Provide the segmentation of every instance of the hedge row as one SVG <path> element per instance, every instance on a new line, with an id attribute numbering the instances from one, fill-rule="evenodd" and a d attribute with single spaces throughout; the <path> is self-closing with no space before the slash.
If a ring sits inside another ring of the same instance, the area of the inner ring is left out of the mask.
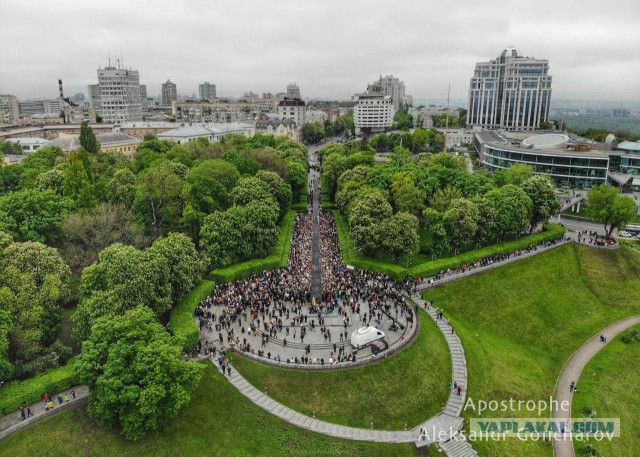
<path id="1" fill-rule="evenodd" d="M 49 370 L 32 378 L 22 381 L 13 381 L 6 384 L 0 389 L 1 394 L 0 399 L 0 415 L 6 415 L 20 408 L 21 406 L 30 405 L 42 399 L 42 397 L 46 392 L 51 396 L 75 386 L 78 382 L 73 365 L 76 358 L 71 358 L 66 365 Z"/>
<path id="2" fill-rule="evenodd" d="M 185 350 L 190 350 L 198 344 L 200 333 L 198 325 L 195 323 L 194 318 L 195 311 L 200 302 L 206 298 L 213 290 L 215 283 L 212 281 L 204 280 L 195 288 L 171 311 L 168 328 L 176 338 L 181 340 Z"/>
<path id="3" fill-rule="evenodd" d="M 440 259 L 423 263 L 412 267 L 408 271 L 408 275 L 414 278 L 423 277 L 430 277 L 442 271 L 473 263 L 485 257 L 496 254 L 502 254 L 513 253 L 514 251 L 526 249 L 530 246 L 557 239 L 564 236 L 565 232 L 565 228 L 556 224 L 552 224 L 547 226 L 544 231 L 520 238 L 520 239 L 508 242 L 504 242 L 499 244 L 460 254 L 454 257 Z"/>
<path id="4" fill-rule="evenodd" d="M 216 283 L 220 284 L 246 278 L 255 272 L 259 272 L 265 270 L 273 270 L 287 266 L 291 242 L 291 238 L 296 211 L 290 210 L 288 214 L 284 217 L 280 227 L 280 235 L 277 243 L 273 246 L 269 255 L 262 259 L 256 259 L 236 264 L 229 267 L 217 269 L 212 271 L 210 276 Z"/>
<path id="5" fill-rule="evenodd" d="M 339 211 L 334 211 L 335 220 L 342 252 L 344 263 L 359 268 L 373 271 L 390 276 L 396 280 L 401 281 L 406 277 L 408 271 L 404 267 L 372 258 L 362 257 L 355 249 L 349 235 L 349 227 L 346 219 Z"/>

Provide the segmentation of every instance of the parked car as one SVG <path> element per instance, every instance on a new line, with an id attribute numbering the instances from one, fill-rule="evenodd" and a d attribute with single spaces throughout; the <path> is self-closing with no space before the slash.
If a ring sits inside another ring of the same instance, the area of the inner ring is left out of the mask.
<path id="1" fill-rule="evenodd" d="M 629 232 L 625 231 L 621 231 L 620 233 L 619 231 L 619 236 L 626 237 L 633 237 L 633 235 Z"/>

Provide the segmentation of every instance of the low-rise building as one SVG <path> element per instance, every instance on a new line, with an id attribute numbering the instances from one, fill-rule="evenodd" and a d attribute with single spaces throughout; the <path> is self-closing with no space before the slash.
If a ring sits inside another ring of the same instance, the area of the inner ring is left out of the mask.
<path id="1" fill-rule="evenodd" d="M 218 99 L 203 101 L 198 101 L 190 100 L 178 102 L 174 102 L 172 111 L 177 123 L 225 123 L 251 121 L 255 121 L 261 113 L 265 113 L 276 112 L 276 108 L 279 100 L 272 98 L 268 99 L 258 98 L 251 102 L 243 101 L 238 101 L 234 102 L 226 99 Z"/>
<path id="2" fill-rule="evenodd" d="M 157 135 L 158 139 L 171 141 L 181 145 L 200 138 L 204 138 L 212 143 L 220 140 L 225 136 L 234 134 L 249 137 L 255 135 L 255 128 L 252 124 L 244 123 L 229 123 L 225 124 L 196 124 L 182 125 L 176 128 L 161 133 Z"/>
<path id="3" fill-rule="evenodd" d="M 0 95 L 0 124 L 14 124 L 18 122 L 19 116 L 19 112 L 17 98 L 13 95 Z"/>
<path id="4" fill-rule="evenodd" d="M 291 119 L 272 119 L 270 120 L 260 120 L 256 121 L 255 130 L 255 134 L 272 135 L 275 137 L 286 137 L 299 142 L 299 132 L 296 123 Z"/>
<path id="5" fill-rule="evenodd" d="M 128 158 L 133 158 L 140 142 L 140 140 L 132 136 L 119 132 L 111 133 L 96 134 L 96 139 L 100 144 L 100 150 L 104 152 L 119 152 L 123 154 Z M 65 152 L 77 151 L 81 147 L 79 135 L 66 135 L 58 138 L 47 143 L 44 147 L 55 146 L 60 148 Z"/>
<path id="6" fill-rule="evenodd" d="M 0 129 L 0 141 L 12 138 L 24 138 L 33 137 L 51 140 L 55 139 L 63 135 L 80 135 L 81 124 L 42 125 L 38 124 L 33 124 L 26 127 L 16 128 L 12 127 L 7 129 Z M 95 134 L 104 133 L 109 133 L 113 132 L 114 124 L 89 124 Z"/>
<path id="7" fill-rule="evenodd" d="M 306 123 L 319 123 L 323 126 L 327 119 L 327 115 L 324 111 L 318 110 L 309 110 L 306 112 L 305 119 Z"/>
<path id="8" fill-rule="evenodd" d="M 25 154 L 33 152 L 39 149 L 50 141 L 40 138 L 34 137 L 25 137 L 23 138 L 11 138 L 7 140 L 9 142 L 19 144 Z"/>
<path id="9" fill-rule="evenodd" d="M 474 132 L 475 131 L 463 129 L 436 129 L 444 135 L 446 130 L 447 142 L 447 148 L 452 148 L 461 146 L 464 143 L 470 144 L 473 142 Z"/>

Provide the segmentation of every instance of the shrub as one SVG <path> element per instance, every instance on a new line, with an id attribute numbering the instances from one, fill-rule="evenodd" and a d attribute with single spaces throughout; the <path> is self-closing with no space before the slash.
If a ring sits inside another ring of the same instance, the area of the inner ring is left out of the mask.
<path id="1" fill-rule="evenodd" d="M 15 366 L 14 377 L 18 379 L 24 379 L 30 377 L 36 373 L 43 372 L 48 369 L 57 367 L 66 363 L 72 355 L 72 349 L 64 345 L 60 340 L 56 340 L 51 346 L 47 347 L 39 357 L 27 363 Z"/>
<path id="2" fill-rule="evenodd" d="M 555 224 L 551 224 L 542 232 L 530 235 L 511 242 L 506 242 L 472 251 L 467 252 L 453 257 L 440 259 L 423 263 L 410 268 L 408 271 L 409 276 L 416 278 L 421 277 L 429 277 L 446 270 L 459 267 L 461 265 L 469 265 L 485 257 L 496 254 L 505 254 L 524 249 L 543 242 L 555 240 L 564 236 L 565 231 L 564 227 Z"/>
<path id="3" fill-rule="evenodd" d="M 190 350 L 197 345 L 199 340 L 200 330 L 194 319 L 195 311 L 200 302 L 206 298 L 213 290 L 215 283 L 212 281 L 204 280 L 185 297 L 171 312 L 168 326 L 173 335 L 180 340 L 185 350 Z"/>
<path id="4" fill-rule="evenodd" d="M 24 405 L 29 405 L 40 400 L 45 393 L 52 395 L 72 387 L 78 383 L 73 366 L 73 358 L 66 365 L 51 369 L 46 372 L 29 379 L 22 381 L 13 381 L 6 384 L 1 388 L 2 394 L 0 398 L 0 414 L 4 415 L 14 411 Z"/>
<path id="5" fill-rule="evenodd" d="M 621 341 L 627 344 L 631 343 L 635 341 L 640 341 L 640 330 L 638 329 L 631 329 L 623 334 L 621 337 Z"/>
<path id="6" fill-rule="evenodd" d="M 225 283 L 245 278 L 254 273 L 266 270 L 273 270 L 287 266 L 294 220 L 295 216 L 295 211 L 291 211 L 284 217 L 280 227 L 280 233 L 278 241 L 271 249 L 270 253 L 267 257 L 260 259 L 255 259 L 239 263 L 225 268 L 214 269 L 209 276 L 218 284 Z"/>

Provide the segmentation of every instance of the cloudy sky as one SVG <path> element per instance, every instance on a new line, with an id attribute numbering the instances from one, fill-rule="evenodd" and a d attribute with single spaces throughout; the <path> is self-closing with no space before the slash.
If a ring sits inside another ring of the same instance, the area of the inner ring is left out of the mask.
<path id="1" fill-rule="evenodd" d="M 87 91 L 86 86 L 97 82 L 96 70 L 122 51 L 125 66 L 138 69 L 150 95 L 159 94 L 160 84 L 169 78 L 178 84 L 178 93 L 188 95 L 197 92 L 197 84 L 206 80 L 216 84 L 219 96 L 239 96 L 250 89 L 257 93 L 284 91 L 288 82 L 297 81 L 304 97 L 348 97 L 382 74 L 392 73 L 405 81 L 408 92 L 416 98 L 444 98 L 450 81 L 452 98 L 465 98 L 475 62 L 495 58 L 505 46 L 514 45 L 525 55 L 549 59 L 555 98 L 640 100 L 640 1 L 544 0 L 507 2 L 499 0 L 437 2 L 413 0 L 380 1 L 376 0 L 152 0 L 83 0 L 0 0 L 0 93 L 13 93 L 20 98 L 57 97 L 57 79 L 63 78 L 66 95 Z"/>

